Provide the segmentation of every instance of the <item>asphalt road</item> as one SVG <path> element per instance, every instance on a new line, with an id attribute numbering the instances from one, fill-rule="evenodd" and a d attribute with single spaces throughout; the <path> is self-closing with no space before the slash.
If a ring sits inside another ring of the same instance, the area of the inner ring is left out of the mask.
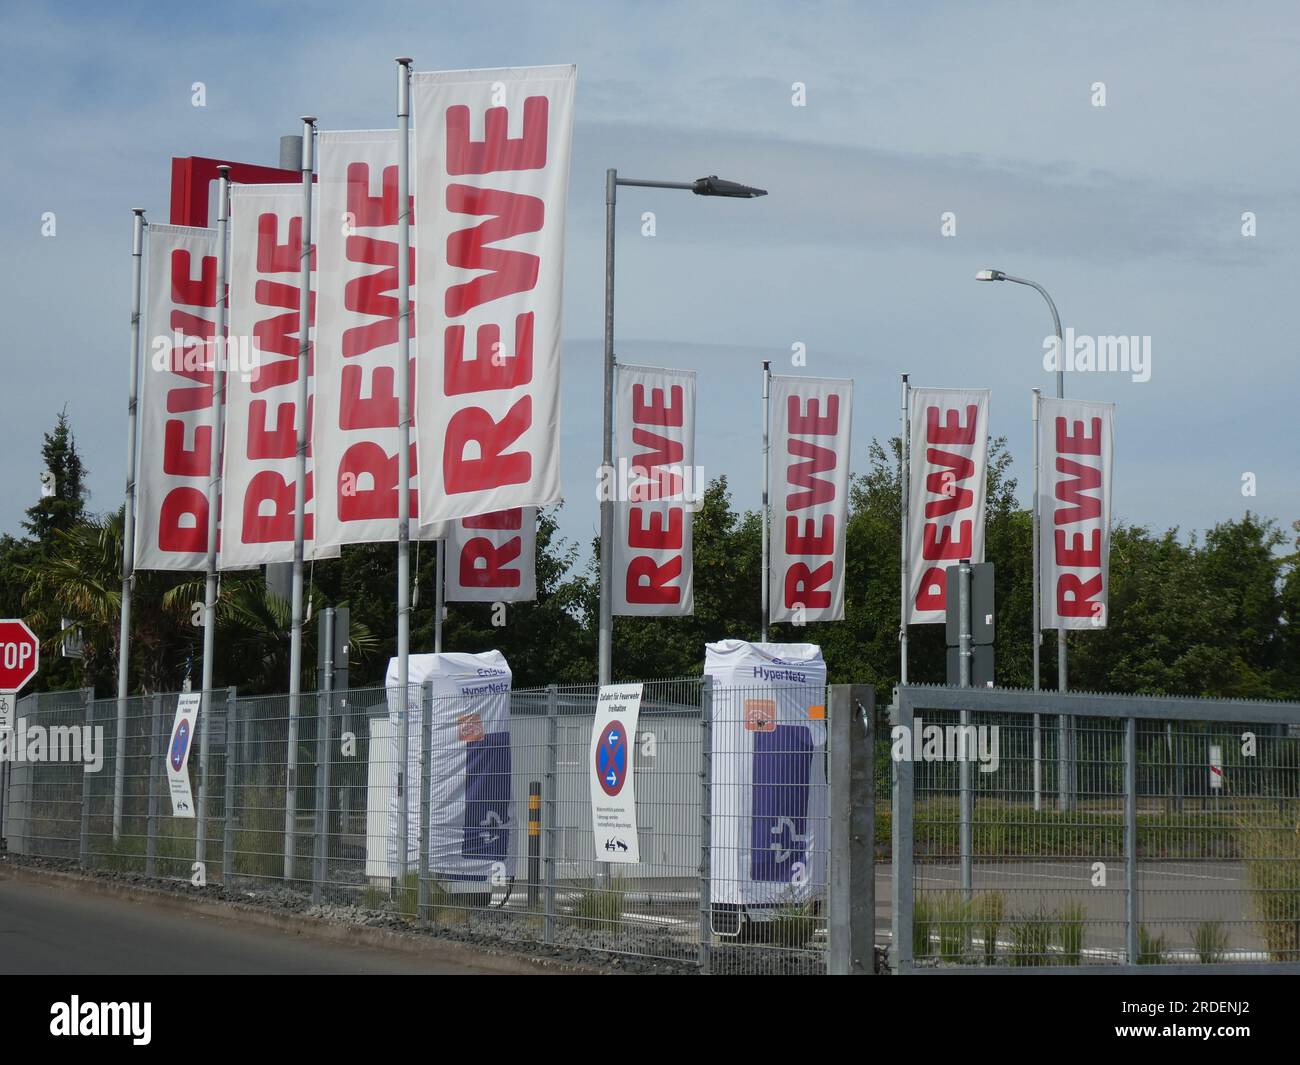
<path id="1" fill-rule="evenodd" d="M 37 884 L 15 879 L 0 879 L 0 974 L 98 975 L 205 974 L 414 974 L 469 975 L 500 971 L 489 965 L 478 967 L 410 954 L 317 940 L 307 936 L 243 924 L 237 921 L 150 905 L 149 901 L 102 897 L 59 884 Z"/>

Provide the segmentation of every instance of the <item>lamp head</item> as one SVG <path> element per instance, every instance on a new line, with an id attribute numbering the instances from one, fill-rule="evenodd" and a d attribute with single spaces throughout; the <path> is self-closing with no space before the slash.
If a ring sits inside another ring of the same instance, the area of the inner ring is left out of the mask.
<path id="1" fill-rule="evenodd" d="M 979 281 L 1000 281 L 1005 280 L 1006 276 L 1003 271 L 992 269 L 982 269 L 975 274 L 975 279 Z"/>
<path id="2" fill-rule="evenodd" d="M 694 180 L 691 190 L 697 195 L 736 198 L 755 198 L 767 195 L 766 190 L 748 186 L 712 175 Z"/>

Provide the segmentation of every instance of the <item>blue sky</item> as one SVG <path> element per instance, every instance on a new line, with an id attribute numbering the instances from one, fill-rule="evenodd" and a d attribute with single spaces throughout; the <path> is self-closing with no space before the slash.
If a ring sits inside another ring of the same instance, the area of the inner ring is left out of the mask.
<path id="1" fill-rule="evenodd" d="M 728 474 L 738 506 L 759 502 L 760 366 L 855 380 L 854 452 L 861 470 L 869 441 L 897 432 L 899 371 L 918 384 L 992 388 L 991 428 L 1007 436 L 1028 502 L 1029 388 L 1054 386 L 1041 364 L 1047 309 L 1031 289 L 974 282 L 974 271 L 988 265 L 1041 281 L 1076 334 L 1150 336 L 1153 374 L 1146 384 L 1115 374 L 1067 375 L 1067 395 L 1118 403 L 1115 514 L 1121 521 L 1197 530 L 1252 509 L 1288 524 L 1300 516 L 1300 348 L 1293 323 L 1300 219 L 1295 190 L 1300 169 L 1300 14 L 1289 4 L 785 4 L 713 3 L 392 4 L 7 4 L 0 19 L 1 294 L 6 330 L 0 398 L 0 531 L 17 532 L 22 509 L 39 494 L 39 437 L 66 403 L 89 469 L 92 509 L 119 506 L 124 473 L 131 207 L 167 221 L 170 157 L 196 154 L 275 164 L 279 138 L 312 112 L 322 128 L 392 127 L 395 54 L 412 55 L 419 69 L 577 63 L 578 89 L 566 262 L 563 382 L 564 534 L 585 543 L 597 530 L 594 468 L 598 464 L 604 172 L 681 181 L 711 172 L 768 188 L 768 198 L 746 203 L 627 188 L 620 193 L 616 349 L 623 360 L 699 371 L 698 459 L 709 476 Z M 788 368 L 794 343 L 807 346 L 807 368 Z M 191 107 L 192 82 L 206 83 L 207 107 Z M 641 236 L 641 212 L 656 212 L 656 236 Z M 791 106 L 792 83 L 805 83 L 807 107 Z M 56 213 L 57 236 L 40 235 L 45 211 Z M 1241 235 L 1244 211 L 1255 212 L 1257 236 Z M 956 214 L 956 236 L 941 235 L 942 213 Z M 1245 472 L 1256 474 L 1257 496 L 1242 497 Z M 1106 106 L 1093 106 L 1093 83 L 1105 83 Z"/>

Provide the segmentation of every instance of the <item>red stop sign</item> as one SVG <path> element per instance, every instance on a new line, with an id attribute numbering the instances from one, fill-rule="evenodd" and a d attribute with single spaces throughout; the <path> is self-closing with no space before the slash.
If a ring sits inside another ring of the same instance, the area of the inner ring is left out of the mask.
<path id="1" fill-rule="evenodd" d="M 39 661 L 39 643 L 31 629 L 20 619 L 0 620 L 0 691 L 17 691 L 27 684 L 37 673 Z"/>

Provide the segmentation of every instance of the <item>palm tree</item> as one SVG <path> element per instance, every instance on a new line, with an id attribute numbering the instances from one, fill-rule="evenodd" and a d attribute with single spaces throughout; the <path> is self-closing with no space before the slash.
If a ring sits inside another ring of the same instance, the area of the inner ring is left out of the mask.
<path id="1" fill-rule="evenodd" d="M 40 631 L 58 634 L 45 639 L 43 649 L 56 650 L 61 640 L 61 619 L 68 618 L 76 623 L 82 635 L 81 684 L 113 691 L 117 659 L 121 602 L 121 567 L 123 515 L 120 509 L 112 515 L 86 517 L 65 530 L 54 530 L 51 549 L 21 569 L 29 583 L 23 599 L 29 621 Z M 177 581 L 173 574 L 139 570 L 134 576 L 131 659 L 135 686 L 145 693 L 178 687 L 179 667 L 194 639 L 162 603 L 165 592 Z"/>
<path id="2" fill-rule="evenodd" d="M 86 518 L 66 530 L 55 531 L 52 550 L 21 569 L 29 583 L 23 598 L 29 621 L 41 632 L 61 633 L 61 618 L 72 618 L 81 630 L 84 651 L 80 682 L 104 692 L 115 690 L 121 601 L 122 510 L 115 514 Z M 289 602 L 269 591 L 259 571 L 223 573 L 219 587 L 215 674 L 222 684 L 232 684 L 249 693 L 283 692 L 288 684 L 290 611 Z M 201 614 L 197 616 L 193 605 L 204 601 L 204 576 L 152 571 L 135 571 L 132 601 L 131 650 L 132 688 L 146 693 L 179 689 L 187 659 L 197 658 L 201 645 Z M 379 642 L 363 623 L 351 623 L 351 651 L 360 660 L 376 650 Z M 315 625 L 304 625 L 304 662 L 314 661 Z M 62 635 L 46 638 L 42 650 L 57 651 Z M 321 596 L 308 588 L 308 601 Z"/>
<path id="3" fill-rule="evenodd" d="M 219 580 L 216 610 L 217 632 L 214 676 L 251 694 L 284 692 L 288 686 L 290 653 L 291 604 L 268 589 L 260 571 L 224 573 Z M 173 587 L 163 597 L 164 607 L 188 618 L 205 598 L 205 578 L 196 576 Z M 353 621 L 350 627 L 350 652 L 358 661 L 377 650 L 379 641 L 363 623 Z M 314 662 L 316 626 L 311 615 L 304 618 L 303 633 L 304 690 L 314 690 L 310 663 Z M 304 591 L 305 604 L 312 605 L 320 594 L 310 583 Z"/>

